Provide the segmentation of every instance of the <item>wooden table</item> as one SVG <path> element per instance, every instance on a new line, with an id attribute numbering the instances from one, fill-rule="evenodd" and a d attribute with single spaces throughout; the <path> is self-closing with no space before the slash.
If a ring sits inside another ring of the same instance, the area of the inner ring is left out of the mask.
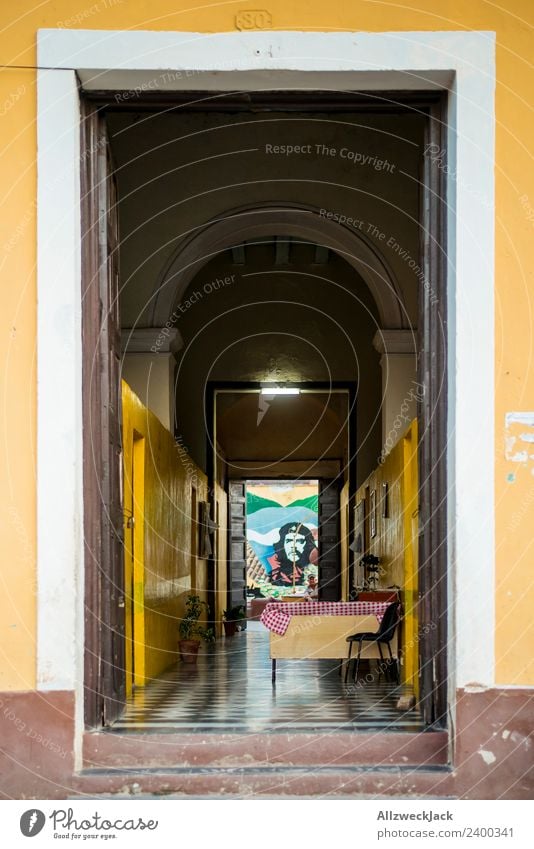
<path id="1" fill-rule="evenodd" d="M 272 630 L 272 625 L 276 624 L 273 607 L 277 608 L 277 617 L 280 621 L 279 605 L 267 605 L 260 620 L 270 629 L 270 655 L 272 662 L 272 679 L 274 684 L 276 677 L 276 660 L 281 659 L 333 659 L 342 661 L 347 659 L 349 645 L 345 639 L 352 634 L 363 631 L 376 632 L 388 603 L 365 602 L 333 603 L 297 603 L 288 610 L 288 606 L 284 605 L 284 613 L 289 615 L 289 622 L 283 635 Z M 379 651 L 376 643 L 363 643 L 361 659 L 380 659 Z M 392 655 L 397 658 L 397 635 L 391 643 Z M 362 612 L 352 613 L 354 609 Z"/>

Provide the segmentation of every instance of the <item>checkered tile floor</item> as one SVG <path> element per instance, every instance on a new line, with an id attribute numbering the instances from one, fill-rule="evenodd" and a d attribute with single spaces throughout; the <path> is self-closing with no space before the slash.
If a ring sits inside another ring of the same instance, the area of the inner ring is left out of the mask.
<path id="1" fill-rule="evenodd" d="M 377 677 L 373 669 L 362 663 L 360 681 L 343 685 L 335 662 L 315 660 L 278 661 L 276 687 L 272 687 L 268 632 L 260 623 L 250 622 L 246 631 L 227 639 L 221 639 L 208 651 L 201 651 L 196 669 L 180 662 L 144 688 L 136 691 L 128 703 L 124 714 L 113 726 L 113 731 L 146 732 L 258 732 L 281 731 L 287 732 L 327 730 L 336 731 L 358 730 L 363 731 L 419 731 L 422 727 L 421 717 L 413 710 L 405 713 L 396 709 L 396 702 L 400 692 L 396 685 Z"/>

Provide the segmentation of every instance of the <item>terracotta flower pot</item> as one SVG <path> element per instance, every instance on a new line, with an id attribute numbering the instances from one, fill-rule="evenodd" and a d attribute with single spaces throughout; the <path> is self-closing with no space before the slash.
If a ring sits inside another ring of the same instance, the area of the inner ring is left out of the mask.
<path id="1" fill-rule="evenodd" d="M 228 637 L 234 636 L 237 630 L 237 623 L 234 621 L 223 621 L 225 636 Z"/>
<path id="2" fill-rule="evenodd" d="M 195 664 L 197 663 L 198 652 L 200 647 L 200 641 L 196 640 L 180 640 L 179 643 L 180 658 L 184 663 Z"/>

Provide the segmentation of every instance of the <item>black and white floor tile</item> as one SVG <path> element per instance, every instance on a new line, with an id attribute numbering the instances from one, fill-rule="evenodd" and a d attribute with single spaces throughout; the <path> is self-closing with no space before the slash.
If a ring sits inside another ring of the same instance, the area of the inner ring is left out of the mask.
<path id="1" fill-rule="evenodd" d="M 344 685 L 334 661 L 306 660 L 278 661 L 276 687 L 272 686 L 268 631 L 259 623 L 250 622 L 246 631 L 231 638 L 218 640 L 215 647 L 201 653 L 197 667 L 190 668 L 187 664 L 178 663 L 160 677 L 134 693 L 123 715 L 113 726 L 113 731 L 136 732 L 257 732 L 376 731 L 419 731 L 423 727 L 418 711 L 401 712 L 395 707 L 401 690 L 362 663 L 361 676 L 357 683 Z"/>

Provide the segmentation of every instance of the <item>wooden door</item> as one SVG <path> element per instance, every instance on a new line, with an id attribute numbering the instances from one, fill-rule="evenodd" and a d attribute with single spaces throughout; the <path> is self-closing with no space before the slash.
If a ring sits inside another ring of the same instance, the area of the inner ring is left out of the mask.
<path id="1" fill-rule="evenodd" d="M 122 712 L 125 696 L 125 630 L 124 567 L 120 374 L 120 329 L 118 295 L 118 227 L 116 185 L 113 175 L 104 119 L 94 106 L 85 105 L 82 123 L 82 292 L 84 455 L 84 483 L 86 602 L 86 637 L 85 690 L 86 720 L 89 726 L 108 725 Z"/>
<path id="2" fill-rule="evenodd" d="M 337 481 L 320 480 L 319 485 L 319 531 L 318 535 L 319 547 L 319 568 L 318 573 L 319 599 L 323 601 L 339 601 L 341 597 L 341 555 L 340 532 L 340 495 Z"/>
<path id="3" fill-rule="evenodd" d="M 447 594 L 447 474 L 446 461 L 447 427 L 447 285 L 445 238 L 446 206 L 445 169 L 432 156 L 423 156 L 422 167 L 421 251 L 425 280 L 420 282 L 419 301 L 418 379 L 420 400 L 418 408 L 419 458 L 419 543 L 418 566 L 418 610 L 420 665 L 420 707 L 426 724 L 441 728 L 447 725 L 447 648 L 448 644 L 447 611 L 448 607 Z M 445 150 L 446 140 L 445 100 L 431 107 L 426 129 L 425 150 Z"/>
<path id="4" fill-rule="evenodd" d="M 229 481 L 229 533 L 230 541 L 228 587 L 228 603 L 230 607 L 246 603 L 246 568 L 247 564 L 246 551 L 246 481 Z"/>

